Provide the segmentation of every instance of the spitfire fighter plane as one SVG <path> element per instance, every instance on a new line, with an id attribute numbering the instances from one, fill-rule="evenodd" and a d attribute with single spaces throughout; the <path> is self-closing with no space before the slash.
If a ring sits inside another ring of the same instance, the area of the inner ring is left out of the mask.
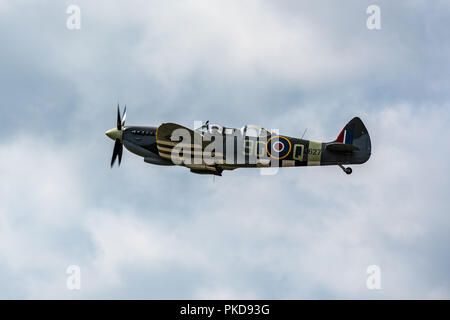
<path id="1" fill-rule="evenodd" d="M 361 119 L 356 117 L 345 126 L 334 141 L 322 143 L 282 135 L 255 125 L 247 125 L 239 129 L 225 127 L 207 122 L 198 128 L 193 130 L 174 123 L 164 123 L 156 127 L 132 126 L 125 126 L 126 114 L 126 105 L 122 116 L 118 105 L 117 116 L 117 127 L 107 131 L 106 135 L 115 142 L 111 163 L 112 168 L 117 158 L 120 167 L 123 150 L 123 146 L 131 152 L 144 158 L 145 162 L 156 165 L 167 166 L 179 165 L 189 168 L 192 173 L 201 174 L 209 174 L 221 176 L 224 170 L 233 170 L 239 168 L 258 168 L 314 166 L 327 166 L 334 165 L 338 166 L 347 174 L 352 174 L 352 169 L 344 165 L 362 164 L 368 161 L 371 155 L 371 142 L 369 134 Z"/>

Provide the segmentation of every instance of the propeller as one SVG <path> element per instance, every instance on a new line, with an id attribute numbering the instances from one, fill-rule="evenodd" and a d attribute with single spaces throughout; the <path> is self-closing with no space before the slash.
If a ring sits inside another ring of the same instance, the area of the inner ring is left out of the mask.
<path id="1" fill-rule="evenodd" d="M 120 167 L 122 157 L 123 147 L 123 146 L 119 139 L 116 139 L 113 151 L 113 153 L 111 161 L 111 168 L 112 168 L 116 160 L 117 156 L 119 157 L 119 161 L 118 164 Z"/>
<path id="2" fill-rule="evenodd" d="M 126 118 L 126 104 L 123 113 L 121 117 L 119 102 L 117 108 L 117 124 L 116 128 L 111 129 L 106 132 L 106 135 L 115 141 L 113 152 L 111 160 L 111 168 L 112 168 L 118 156 L 118 165 L 120 166 L 122 158 L 123 148 L 123 144 L 122 140 L 123 134 L 122 128 L 124 127 Z"/>

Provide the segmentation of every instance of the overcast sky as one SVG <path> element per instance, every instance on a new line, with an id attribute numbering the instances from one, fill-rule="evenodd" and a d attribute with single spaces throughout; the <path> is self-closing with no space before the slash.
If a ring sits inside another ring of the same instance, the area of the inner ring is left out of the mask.
<path id="1" fill-rule="evenodd" d="M 161 298 L 230 298 L 313 299 L 450 298 L 450 173 L 450 103 L 450 18 L 449 1 L 254 1 L 80 1 L 0 1 L 0 88 L 2 128 L 0 138 L 0 298 Z M 373 156 L 367 164 L 353 167 L 354 173 L 348 177 L 337 167 L 281 169 L 277 175 L 262 176 L 258 169 L 239 169 L 215 178 L 191 174 L 187 168 L 152 166 L 125 150 L 121 168 L 109 169 L 113 143 L 103 133 L 115 125 L 117 99 L 128 106 L 128 125 L 156 125 L 169 121 L 192 127 L 194 120 L 206 120 L 237 128 L 249 123 L 279 129 L 282 134 L 299 137 L 307 127 L 307 140 L 332 141 L 351 118 L 360 115 L 372 136 Z M 381 8 L 381 30 L 368 30 L 366 8 L 373 3 Z M 67 30 L 67 9 L 73 3 L 81 8 L 81 30 Z M 67 290 L 67 266 L 78 265 L 81 269 L 81 290 Z M 368 290 L 366 268 L 377 264 L 381 270 L 381 290 Z"/>

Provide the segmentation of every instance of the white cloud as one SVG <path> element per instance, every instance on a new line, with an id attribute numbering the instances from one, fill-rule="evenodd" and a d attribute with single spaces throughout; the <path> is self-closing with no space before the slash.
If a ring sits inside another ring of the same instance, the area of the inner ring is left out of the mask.
<path id="1" fill-rule="evenodd" d="M 383 32 L 366 34 L 364 7 L 329 4 L 325 7 L 296 2 L 277 5 L 266 2 L 149 2 L 138 7 L 107 2 L 98 3 L 80 2 L 83 22 L 80 32 L 71 33 L 64 28 L 64 7 L 50 6 L 47 14 L 13 5 L 5 23 L 12 23 L 18 14 L 21 18 L 4 49 L 8 56 L 4 81 L 7 91 L 3 95 L 15 112 L 6 112 L 8 131 L 0 141 L 0 266 L 3 297 L 38 298 L 414 298 L 449 297 L 448 270 L 448 155 L 448 105 L 441 103 L 448 79 L 434 76 L 435 67 L 416 46 L 426 47 L 428 39 L 420 30 L 407 37 L 385 12 L 395 13 L 403 7 L 383 7 Z M 216 179 L 193 175 L 183 168 L 162 168 L 148 165 L 126 151 L 121 169 L 108 169 L 112 145 L 102 133 L 114 124 L 113 104 L 117 97 L 133 102 L 127 123 L 157 124 L 161 120 L 192 122 L 198 115 L 228 122 L 264 120 L 263 126 L 278 128 L 284 133 L 299 137 L 308 126 L 307 139 L 332 140 L 353 114 L 362 117 L 372 135 L 373 158 L 348 178 L 337 167 L 282 169 L 277 176 L 259 176 L 257 170 L 236 170 Z M 76 293 L 65 289 L 67 265 L 80 264 L 82 272 L 82 290 Z M 366 290 L 366 267 L 378 263 L 383 275 L 381 292 Z M 432 99 L 426 93 L 429 77 L 434 78 Z M 41 28 L 27 28 L 37 22 Z"/>
<path id="2" fill-rule="evenodd" d="M 92 202 L 101 192 L 95 185 L 85 189 L 85 175 L 80 173 L 86 163 L 78 165 L 71 145 L 59 149 L 35 137 L 19 137 L 1 146 L 1 153 L 9 156 L 2 159 L 2 238 L 0 250 L 6 268 L 17 277 L 24 272 L 30 274 L 21 286 L 25 297 L 78 297 L 64 288 L 64 268 L 79 261 L 85 279 L 80 297 L 119 296 L 134 295 L 129 287 L 131 274 L 138 278 L 147 290 L 141 297 L 160 295 L 178 298 L 313 298 L 317 297 L 370 298 L 411 298 L 446 297 L 449 290 L 423 272 L 440 268 L 433 259 L 440 259 L 421 250 L 415 253 L 413 248 L 431 245 L 434 233 L 442 231 L 434 225 L 441 217 L 443 191 L 448 189 L 447 178 L 434 176 L 449 166 L 443 157 L 436 157 L 429 170 L 420 170 L 430 154 L 417 151 L 416 146 L 426 145 L 438 132 L 441 139 L 449 139 L 445 125 L 449 120 L 445 110 L 433 106 L 419 112 L 406 104 L 373 111 L 367 125 L 372 135 L 374 148 L 373 158 L 364 166 L 355 167 L 355 174 L 349 178 L 336 168 L 305 168 L 281 170 L 279 175 L 264 178 L 251 171 L 232 172 L 214 183 L 189 176 L 185 183 L 198 185 L 195 190 L 185 185 L 175 184 L 173 203 L 168 202 L 163 190 L 149 188 L 155 195 L 144 207 L 134 205 L 130 191 L 120 182 L 122 198 L 105 205 L 100 195 L 97 202 Z M 383 274 L 383 290 L 377 295 L 365 289 L 366 269 L 369 264 L 380 264 Z M 164 292 L 159 281 L 170 281 L 171 274 L 167 268 L 182 273 L 195 272 L 193 283 L 182 281 L 168 286 Z M 136 165 L 110 172 L 108 176 L 126 175 L 128 170 L 152 170 L 137 161 Z M 79 230 L 73 235 L 87 238 L 80 248 L 76 238 L 67 241 L 64 231 Z M 148 184 L 147 178 L 133 174 L 131 179 L 138 189 Z M 188 211 L 177 212 L 179 204 L 200 196 L 201 201 L 184 206 Z M 174 173 L 167 171 L 163 174 L 167 182 Z M 190 286 L 179 292 L 171 291 L 179 286 Z M 33 150 L 38 150 L 39 157 L 28 157 Z M 121 202 L 127 203 L 122 209 L 112 209 Z M 99 175 L 91 171 L 90 179 Z M 67 244 L 56 245 L 60 240 Z M 41 272 L 45 277 L 36 277 Z"/>
<path id="3" fill-rule="evenodd" d="M 97 251 L 97 255 L 93 263 L 97 272 L 103 276 L 106 283 L 120 284 L 120 273 L 127 267 L 139 266 L 157 272 L 167 264 L 196 267 L 202 267 L 206 262 L 202 253 L 180 239 L 174 231 L 158 225 L 158 221 L 149 221 L 143 222 L 131 212 L 126 212 L 119 215 L 111 215 L 111 211 L 102 213 L 91 213 L 89 218 L 86 222 L 86 228 L 90 231 L 93 243 Z"/>

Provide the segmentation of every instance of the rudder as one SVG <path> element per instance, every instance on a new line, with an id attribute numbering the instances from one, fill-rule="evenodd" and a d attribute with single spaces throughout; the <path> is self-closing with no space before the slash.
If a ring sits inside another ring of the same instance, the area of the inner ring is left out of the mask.
<path id="1" fill-rule="evenodd" d="M 367 129 L 362 121 L 359 117 L 355 117 L 348 123 L 340 133 L 337 138 L 334 142 L 344 144 L 351 145 L 357 148 L 357 151 L 354 151 L 352 156 L 353 160 L 357 163 L 363 163 L 367 161 L 370 157 L 371 153 L 371 142 L 369 134 Z"/>

